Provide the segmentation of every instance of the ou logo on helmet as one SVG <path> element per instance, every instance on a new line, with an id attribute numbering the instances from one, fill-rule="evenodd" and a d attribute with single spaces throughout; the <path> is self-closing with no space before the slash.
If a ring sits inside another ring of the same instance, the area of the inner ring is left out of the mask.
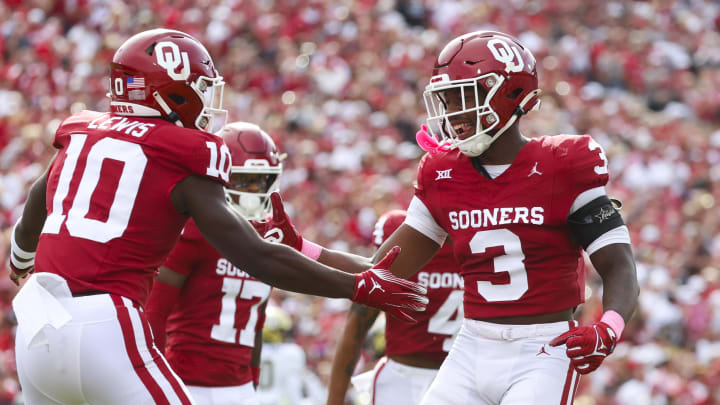
<path id="1" fill-rule="evenodd" d="M 507 43 L 505 40 L 495 38 L 487 41 L 487 46 L 496 60 L 506 65 L 505 69 L 506 73 L 522 71 L 525 65 L 518 48 Z M 517 64 L 515 61 L 517 58 Z"/>
<path id="2" fill-rule="evenodd" d="M 165 68 L 169 76 L 174 80 L 186 80 L 190 74 L 190 70 L 189 57 L 187 52 L 180 52 L 178 45 L 169 41 L 162 41 L 157 43 L 155 50 L 157 62 L 161 67 Z M 178 67 L 182 67 L 179 73 L 176 72 Z"/>

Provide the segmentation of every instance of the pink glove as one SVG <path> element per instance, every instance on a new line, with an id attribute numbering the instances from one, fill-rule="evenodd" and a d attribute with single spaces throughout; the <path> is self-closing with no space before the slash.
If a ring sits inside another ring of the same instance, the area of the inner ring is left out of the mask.
<path id="1" fill-rule="evenodd" d="M 355 303 L 377 308 L 396 318 L 409 322 L 415 322 L 414 318 L 410 315 L 410 311 L 424 311 L 428 302 L 426 289 L 418 284 L 396 277 L 388 270 L 400 252 L 400 248 L 396 246 L 379 262 L 371 269 L 355 275 L 356 279 L 354 293 L 352 299 Z"/>
<path id="2" fill-rule="evenodd" d="M 597 369 L 604 359 L 613 352 L 617 340 L 617 336 L 614 330 L 607 323 L 600 321 L 588 326 L 576 327 L 553 339 L 549 344 L 552 346 L 566 345 L 566 351 L 567 355 L 571 360 L 571 364 L 579 374 L 587 374 Z"/>

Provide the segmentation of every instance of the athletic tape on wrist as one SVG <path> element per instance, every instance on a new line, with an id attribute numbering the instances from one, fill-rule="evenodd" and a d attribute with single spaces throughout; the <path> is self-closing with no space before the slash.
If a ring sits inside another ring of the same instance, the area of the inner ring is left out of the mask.
<path id="1" fill-rule="evenodd" d="M 34 264 L 34 258 L 30 260 L 24 261 L 22 261 L 16 258 L 15 255 L 11 254 L 10 259 L 14 267 L 19 270 L 24 270 L 29 268 L 33 266 Z"/>
<path id="2" fill-rule="evenodd" d="M 603 322 L 610 326 L 616 334 L 617 338 L 619 339 L 623 331 L 625 326 L 625 322 L 621 315 L 615 311 L 609 310 L 604 313 L 600 321 Z"/>
<path id="3" fill-rule="evenodd" d="M 322 252 L 322 247 L 310 241 L 303 239 L 302 242 L 301 253 L 313 260 L 317 260 Z"/>

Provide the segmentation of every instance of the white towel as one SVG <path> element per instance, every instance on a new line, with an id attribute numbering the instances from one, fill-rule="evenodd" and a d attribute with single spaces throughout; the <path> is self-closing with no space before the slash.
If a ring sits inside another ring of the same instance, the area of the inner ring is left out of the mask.
<path id="1" fill-rule="evenodd" d="M 372 395 L 373 386 L 373 382 L 376 374 L 376 368 L 351 377 L 351 382 L 355 390 L 360 394 L 368 394 Z"/>
<path id="2" fill-rule="evenodd" d="M 58 275 L 46 272 L 33 274 L 14 298 L 12 304 L 19 325 L 18 329 L 27 347 L 31 349 L 48 343 L 47 337 L 44 331 L 44 327 L 51 327 L 57 330 L 69 322 L 73 318 L 61 302 L 72 299 L 72 295 L 65 279 Z"/>

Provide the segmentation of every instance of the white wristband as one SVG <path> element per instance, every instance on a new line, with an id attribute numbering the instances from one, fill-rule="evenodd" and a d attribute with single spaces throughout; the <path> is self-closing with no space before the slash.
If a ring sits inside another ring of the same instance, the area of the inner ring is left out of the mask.
<path id="1" fill-rule="evenodd" d="M 11 254 L 10 259 L 13 265 L 13 266 L 19 270 L 24 270 L 34 265 L 34 258 L 30 260 L 26 261 L 23 261 L 16 259 L 15 255 Z"/>

